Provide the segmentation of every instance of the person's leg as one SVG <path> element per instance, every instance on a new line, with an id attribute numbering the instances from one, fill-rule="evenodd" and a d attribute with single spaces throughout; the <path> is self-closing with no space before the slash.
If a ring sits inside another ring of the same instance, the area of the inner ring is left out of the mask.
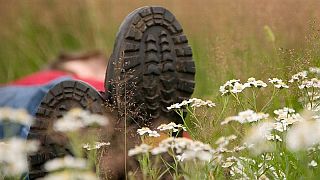
<path id="1" fill-rule="evenodd" d="M 46 173 L 43 166 L 46 161 L 54 158 L 64 156 L 71 153 L 69 147 L 67 138 L 63 134 L 53 131 L 53 124 L 57 119 L 62 117 L 64 113 L 73 108 L 81 108 L 96 114 L 104 114 L 105 110 L 104 101 L 101 95 L 92 87 L 81 81 L 67 80 L 69 81 L 64 81 L 57 84 L 52 88 L 49 91 L 43 98 L 36 112 L 36 121 L 31 127 L 28 135 L 28 139 L 41 141 L 39 151 L 30 155 L 28 159 L 30 164 L 29 173 L 30 179 L 33 179 L 43 177 Z"/>
<path id="2" fill-rule="evenodd" d="M 119 30 L 115 44 L 113 53 L 110 58 L 106 76 L 105 84 L 106 94 L 103 100 L 99 93 L 89 86 L 83 83 L 71 81 L 67 83 L 62 82 L 51 89 L 49 93 L 43 99 L 36 115 L 37 119 L 36 124 L 30 129 L 29 139 L 36 139 L 40 140 L 42 146 L 37 154 L 31 155 L 29 159 L 31 166 L 31 179 L 45 175 L 42 165 L 49 159 L 67 154 L 69 150 L 67 147 L 67 142 L 60 138 L 56 139 L 54 134 L 50 134 L 47 130 L 57 118 L 61 117 L 65 111 L 73 107 L 81 107 L 89 110 L 94 113 L 102 113 L 105 109 L 103 104 L 105 99 L 109 101 L 117 111 L 120 119 L 115 126 L 115 133 L 113 133 L 112 148 L 104 159 L 103 165 L 104 169 L 111 171 L 111 179 L 124 177 L 124 167 L 128 164 L 128 170 L 134 169 L 136 164 L 131 158 L 126 161 L 127 149 L 132 147 L 138 142 L 139 138 L 136 133 L 136 129 L 142 126 L 155 126 L 161 122 L 178 121 L 177 117 L 174 112 L 170 112 L 165 108 L 172 104 L 187 99 L 192 95 L 195 83 L 194 84 L 195 66 L 192 57 L 192 51 L 179 23 L 169 11 L 161 7 L 143 7 L 134 11 L 126 17 Z M 94 108 L 87 106 L 88 102 L 94 102 Z M 123 126 L 127 126 L 126 130 Z"/>
<path id="3" fill-rule="evenodd" d="M 51 88 L 60 82 L 70 79 L 70 78 L 66 76 L 67 77 L 62 77 L 55 80 L 49 82 L 43 85 L 31 86 L 18 86 L 14 85 L 10 86 L 5 86 L 0 88 L 0 107 L 8 107 L 16 109 L 23 109 L 27 110 L 27 112 L 33 116 L 34 116 L 37 109 L 42 99 Z M 13 132 L 9 134 L 5 134 L 5 130 L 9 130 L 6 132 L 9 132 L 13 129 L 6 129 L 0 124 L 0 139 L 5 137 L 12 136 L 18 136 L 22 138 L 27 138 L 28 133 L 30 127 L 25 126 L 21 126 L 21 127 L 18 132 Z"/>
<path id="4" fill-rule="evenodd" d="M 136 129 L 145 126 L 152 128 L 162 123 L 173 121 L 177 123 L 183 123 L 176 113 L 168 111 L 167 107 L 182 100 L 190 98 L 194 90 L 195 83 L 194 79 L 195 73 L 195 65 L 192 56 L 192 51 L 187 39 L 179 23 L 172 13 L 162 7 L 156 7 L 143 7 L 136 10 L 129 14 L 122 23 L 117 36 L 112 55 L 110 57 L 105 81 L 106 99 L 117 108 L 121 121 L 117 126 L 118 138 L 121 143 L 117 143 L 117 150 L 109 153 L 106 157 L 104 167 L 114 169 L 113 163 L 109 162 L 115 156 L 119 157 L 117 161 L 123 162 L 121 168 L 116 171 L 116 177 L 125 177 L 124 167 L 127 166 L 127 170 L 133 170 L 138 167 L 134 162 L 133 158 L 127 157 L 126 165 L 124 163 L 127 150 L 137 145 L 137 139 L 141 138 L 136 134 Z M 127 127 L 127 132 L 123 132 L 125 124 Z M 123 133 L 127 133 L 126 137 Z"/>

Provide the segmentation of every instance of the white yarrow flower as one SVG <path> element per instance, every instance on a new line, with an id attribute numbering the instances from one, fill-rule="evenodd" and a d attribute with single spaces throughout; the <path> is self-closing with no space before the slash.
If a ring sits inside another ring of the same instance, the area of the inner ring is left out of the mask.
<path id="1" fill-rule="evenodd" d="M 233 116 L 226 118 L 222 123 L 221 121 L 221 125 L 227 124 L 231 121 L 236 121 L 242 124 L 247 123 L 256 122 L 269 117 L 269 115 L 264 113 L 257 113 L 252 110 L 248 109 L 249 110 L 243 111 L 238 113 L 238 116 Z"/>
<path id="2" fill-rule="evenodd" d="M 151 148 L 152 147 L 146 144 L 142 144 L 138 146 L 137 146 L 134 148 L 129 150 L 128 152 L 128 156 L 135 156 L 135 155 L 148 153 Z"/>
<path id="3" fill-rule="evenodd" d="M 8 107 L 2 107 L 4 108 L 0 108 L 0 123 L 3 121 L 7 121 L 15 123 L 18 123 L 22 125 L 30 127 L 33 122 L 33 119 L 31 115 L 29 115 L 27 111 L 24 109 L 15 109 Z"/>
<path id="4" fill-rule="evenodd" d="M 77 158 L 75 158 L 71 156 L 66 156 L 62 158 L 57 158 L 46 162 L 44 166 L 47 171 L 55 171 L 63 169 L 87 169 L 87 163 L 85 159 Z"/>
<path id="5" fill-rule="evenodd" d="M 76 108 L 69 111 L 61 118 L 56 121 L 53 128 L 57 131 L 65 132 L 76 131 L 86 127 L 92 126 L 93 125 L 104 126 L 108 124 L 108 120 L 106 117 L 99 115 L 95 114 L 91 114 L 90 112 L 83 110 L 79 108 Z"/>
<path id="6" fill-rule="evenodd" d="M 301 71 L 303 72 L 298 72 L 298 73 L 293 75 L 291 79 L 288 81 L 291 83 L 295 82 L 300 81 L 307 78 L 307 73 L 308 75 L 307 71 Z"/>
<path id="7" fill-rule="evenodd" d="M 11 138 L 0 143 L 0 174 L 2 174 L 6 176 L 13 176 L 20 175 L 28 170 L 27 154 L 30 153 L 36 152 L 38 148 L 39 143 L 35 141 L 27 141 L 23 139 L 13 138 Z"/>
<path id="8" fill-rule="evenodd" d="M 316 161 L 314 160 L 312 160 L 309 164 L 308 162 L 308 166 L 311 167 L 316 167 L 318 165 Z"/>
<path id="9" fill-rule="evenodd" d="M 273 79 L 269 78 L 269 82 L 273 84 L 274 84 L 275 87 L 279 89 L 288 88 L 290 87 L 286 84 L 280 79 L 276 78 L 271 78 Z"/>

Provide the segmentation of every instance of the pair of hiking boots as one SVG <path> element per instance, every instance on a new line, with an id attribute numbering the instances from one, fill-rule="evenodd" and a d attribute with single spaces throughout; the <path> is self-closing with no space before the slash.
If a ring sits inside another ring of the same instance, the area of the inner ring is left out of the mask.
<path id="1" fill-rule="evenodd" d="M 55 120 L 63 116 L 64 113 L 73 108 L 81 108 L 97 114 L 107 114 L 111 111 L 110 108 L 117 110 L 112 113 L 115 119 L 122 116 L 127 116 L 126 120 L 130 120 L 129 124 L 137 127 L 142 126 L 147 126 L 159 120 L 164 119 L 177 122 L 179 118 L 172 112 L 169 112 L 166 107 L 172 104 L 189 98 L 193 93 L 195 84 L 194 80 L 195 72 L 195 66 L 192 56 L 192 51 L 188 43 L 187 37 L 183 33 L 181 26 L 172 13 L 162 7 L 151 6 L 153 7 L 144 7 L 137 9 L 128 15 L 120 26 L 116 39 L 113 52 L 110 58 L 106 73 L 105 86 L 105 92 L 99 92 L 84 82 L 78 81 L 63 81 L 52 88 L 43 99 L 36 113 L 36 122 L 30 129 L 28 139 L 35 139 L 41 142 L 40 148 L 38 152 L 29 156 L 28 160 L 30 165 L 29 176 L 31 180 L 43 176 L 47 173 L 43 168 L 44 163 L 48 160 L 68 154 L 72 154 L 68 147 L 66 137 L 51 130 Z M 113 144 L 111 149 L 118 144 Z"/>

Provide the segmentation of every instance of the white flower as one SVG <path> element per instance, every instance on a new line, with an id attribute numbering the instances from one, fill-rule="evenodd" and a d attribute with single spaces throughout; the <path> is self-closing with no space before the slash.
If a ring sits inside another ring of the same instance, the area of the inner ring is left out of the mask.
<path id="1" fill-rule="evenodd" d="M 223 168 L 227 168 L 231 167 L 234 163 L 235 162 L 226 162 L 222 164 L 222 166 Z"/>
<path id="2" fill-rule="evenodd" d="M 247 86 L 243 84 L 240 83 L 240 80 L 230 80 L 228 81 L 224 84 L 225 85 L 220 86 L 220 90 L 219 90 L 222 94 L 223 95 L 227 95 L 231 93 L 235 93 L 234 94 L 242 92 Z"/>
<path id="3" fill-rule="evenodd" d="M 256 80 L 255 78 L 251 77 L 251 79 L 250 77 L 244 85 L 246 87 L 256 87 L 260 88 L 263 87 L 267 87 L 267 84 L 265 83 L 261 80 Z"/>
<path id="4" fill-rule="evenodd" d="M 270 143 L 268 143 L 267 138 L 268 137 L 270 136 L 273 129 L 273 123 L 271 122 L 262 122 L 257 125 L 252 127 L 249 132 L 246 136 L 245 139 L 245 143 L 250 145 L 254 144 L 254 148 L 252 148 L 253 152 L 257 154 L 261 154 L 260 153 L 272 150 L 272 147 Z"/>
<path id="5" fill-rule="evenodd" d="M 185 131 L 186 131 L 186 129 L 183 125 L 179 124 L 178 125 L 173 122 L 168 123 L 170 124 L 162 124 L 156 128 L 161 131 L 167 131 L 172 130 L 172 132 L 177 132 L 181 129 Z"/>
<path id="6" fill-rule="evenodd" d="M 75 158 L 71 156 L 66 156 L 62 158 L 57 158 L 46 162 L 44 166 L 47 171 L 55 171 L 63 169 L 87 169 L 87 163 L 85 159 L 77 158 Z"/>
<path id="7" fill-rule="evenodd" d="M 248 109 L 249 110 L 243 111 L 238 113 L 238 116 L 233 116 L 226 118 L 222 123 L 221 121 L 221 125 L 227 124 L 231 121 L 236 121 L 242 124 L 244 123 L 248 123 L 260 121 L 260 120 L 265 119 L 269 117 L 269 115 L 264 113 L 257 113 L 252 110 Z"/>
<path id="8" fill-rule="evenodd" d="M 290 108 L 285 107 L 281 109 L 279 109 L 274 111 L 275 114 L 278 115 L 275 119 L 276 119 L 276 122 L 274 122 L 274 129 L 278 131 L 283 132 L 287 130 L 289 126 L 297 122 L 299 122 L 303 120 L 303 118 L 299 115 L 301 114 L 295 113 L 295 110 Z"/>
<path id="9" fill-rule="evenodd" d="M 320 143 L 320 121 L 306 120 L 299 123 L 298 123 L 294 126 L 288 131 L 286 139 L 287 139 L 287 144 L 288 148 L 294 151 L 296 151 L 309 148 L 316 144 Z"/>
<path id="10" fill-rule="evenodd" d="M 138 128 L 137 132 L 139 135 L 143 135 L 151 131 L 150 128 L 146 127 L 143 127 L 139 129 Z"/>
<path id="11" fill-rule="evenodd" d="M 152 147 L 146 144 L 142 144 L 138 146 L 137 146 L 134 148 L 129 150 L 128 152 L 128 156 L 134 156 L 140 154 L 144 154 L 148 152 L 149 152 L 149 151 L 151 148 Z"/>
<path id="12" fill-rule="evenodd" d="M 27 155 L 28 153 L 32 153 L 37 151 L 39 142 L 33 141 L 27 141 L 23 139 L 13 138 L 7 140 L 6 141 L 0 142 L 0 174 L 11 176 L 20 175 L 28 170 Z"/>
<path id="13" fill-rule="evenodd" d="M 27 111 L 24 109 L 15 109 L 7 107 L 2 107 L 4 108 L 0 108 L 0 122 L 3 121 L 7 121 L 15 123 L 20 123 L 18 124 L 24 125 L 29 127 L 33 123 L 33 119 L 31 115 L 29 115 Z"/>
<path id="14" fill-rule="evenodd" d="M 217 106 L 212 101 L 208 100 L 205 101 L 201 99 L 196 98 L 192 98 L 188 100 L 184 100 L 180 103 L 176 103 L 166 108 L 169 110 L 174 109 L 179 109 L 183 107 L 184 106 L 185 106 L 191 105 L 191 107 L 198 107 L 205 106 L 212 107 Z"/>
<path id="15" fill-rule="evenodd" d="M 320 80 L 316 78 L 312 78 L 311 80 L 306 80 L 302 81 L 301 85 L 298 86 L 300 90 L 301 89 L 316 88 L 320 88 Z"/>
<path id="16" fill-rule="evenodd" d="M 108 119 L 106 119 L 106 117 L 99 115 L 95 114 L 91 114 L 90 112 L 83 110 L 79 108 L 75 108 L 66 113 L 63 117 L 57 120 L 54 125 L 54 130 L 64 132 L 76 131 L 83 128 L 88 127 L 93 125 L 104 126 L 108 124 Z"/>
<path id="17" fill-rule="evenodd" d="M 158 146 L 151 150 L 151 154 L 155 155 L 167 152 L 169 149 L 173 151 L 177 155 L 181 155 L 177 157 L 179 157 L 184 160 L 182 161 L 188 160 L 194 160 L 196 159 L 202 161 L 209 161 L 213 158 L 213 154 L 214 150 L 207 144 L 205 144 L 199 141 L 195 141 L 185 138 L 176 138 L 170 137 L 160 142 Z"/>
<path id="18" fill-rule="evenodd" d="M 307 71 L 301 71 L 303 72 L 298 72 L 298 73 L 293 75 L 291 79 L 288 81 L 291 83 L 302 80 L 307 78 L 307 73 L 308 75 Z"/>
<path id="19" fill-rule="evenodd" d="M 316 167 L 318 165 L 316 161 L 314 160 L 312 160 L 309 164 L 308 162 L 308 166 L 312 167 Z"/>
<path id="20" fill-rule="evenodd" d="M 83 148 L 88 150 L 89 151 L 95 149 L 100 149 L 101 147 L 110 145 L 110 142 L 105 143 L 107 142 L 95 142 L 95 144 L 94 145 L 90 145 L 89 143 L 83 145 Z"/>
<path id="21" fill-rule="evenodd" d="M 275 78 L 271 78 L 273 79 L 269 78 L 269 82 L 273 84 L 274 84 L 275 87 L 279 89 L 288 88 L 290 87 L 284 83 L 281 79 Z"/>
<path id="22" fill-rule="evenodd" d="M 148 136 L 153 137 L 158 137 L 161 135 L 156 131 L 151 130 L 147 127 L 143 127 L 139 129 L 138 128 L 137 133 L 141 136 L 145 134 L 148 134 Z"/>
<path id="23" fill-rule="evenodd" d="M 172 104 L 171 106 L 167 107 L 168 110 L 175 109 L 179 109 L 183 106 L 178 103 L 174 103 L 176 104 Z"/>
<path id="24" fill-rule="evenodd" d="M 267 140 L 272 141 L 277 141 L 282 142 L 282 140 L 280 136 L 278 135 L 271 134 L 267 134 L 266 136 Z"/>
<path id="25" fill-rule="evenodd" d="M 314 73 L 318 75 L 320 75 L 320 68 L 316 67 L 310 67 L 309 70 L 309 72 Z"/>
<path id="26" fill-rule="evenodd" d="M 242 84 L 237 82 L 237 83 L 234 84 L 232 89 L 230 91 L 235 94 L 238 93 L 242 92 L 246 87 L 246 86 Z"/>

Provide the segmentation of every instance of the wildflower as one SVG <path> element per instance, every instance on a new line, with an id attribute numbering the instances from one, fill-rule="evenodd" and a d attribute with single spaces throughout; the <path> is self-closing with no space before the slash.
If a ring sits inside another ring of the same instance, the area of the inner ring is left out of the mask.
<path id="1" fill-rule="evenodd" d="M 320 75 L 320 68 L 318 67 L 310 67 L 309 70 L 309 72 L 314 73 L 318 75 Z"/>
<path id="2" fill-rule="evenodd" d="M 269 115 L 264 113 L 257 113 L 252 110 L 248 109 L 249 110 L 243 111 L 238 113 L 238 116 L 233 116 L 226 118 L 222 123 L 221 121 L 221 125 L 227 124 L 231 121 L 236 121 L 242 124 L 247 123 L 256 122 L 269 117 Z"/>
<path id="3" fill-rule="evenodd" d="M 302 81 L 301 85 L 298 86 L 300 90 L 301 89 L 316 88 L 320 88 L 320 80 L 316 78 L 312 78 L 311 80 L 306 80 Z"/>
<path id="4" fill-rule="evenodd" d="M 83 128 L 94 125 L 103 126 L 107 125 L 108 121 L 104 116 L 99 115 L 95 114 L 91 114 L 90 112 L 77 108 L 75 108 L 66 113 L 63 117 L 57 120 L 54 125 L 54 129 L 57 131 L 65 132 L 76 131 L 82 128 Z"/>
<path id="5" fill-rule="evenodd" d="M 218 140 L 214 143 L 218 145 L 218 148 L 215 150 L 221 153 L 223 152 L 227 152 L 228 150 L 225 148 L 230 142 L 231 141 L 235 140 L 238 137 L 234 135 L 232 135 L 225 137 L 223 136 L 218 139 Z"/>
<path id="6" fill-rule="evenodd" d="M 6 176 L 12 176 L 19 175 L 24 172 L 28 171 L 27 155 L 28 153 L 32 153 L 37 151 L 39 142 L 33 141 L 26 141 L 22 139 L 15 138 L 11 138 L 11 139 L 1 142 L 0 143 L 0 155 L 1 153 L 0 160 L 0 174 L 2 174 Z"/>
<path id="7" fill-rule="evenodd" d="M 263 87 L 267 87 L 267 84 L 261 80 L 256 80 L 255 78 L 251 77 L 251 79 L 250 77 L 244 85 L 246 87 L 255 87 L 259 88 Z"/>
<path id="8" fill-rule="evenodd" d="M 188 100 L 184 100 L 180 103 L 176 103 L 166 108 L 169 110 L 174 109 L 179 109 L 183 107 L 184 106 L 185 106 L 191 105 L 191 107 L 198 107 L 205 106 L 212 107 L 217 106 L 212 101 L 208 100 L 205 101 L 201 99 L 196 98 L 192 98 Z"/>
<path id="9" fill-rule="evenodd" d="M 234 163 L 235 162 L 226 162 L 222 164 L 222 166 L 223 168 L 227 168 L 231 167 Z"/>
<path id="10" fill-rule="evenodd" d="M 64 179 L 77 180 L 99 180 L 93 172 L 85 171 L 62 171 L 60 172 L 51 173 L 43 178 L 43 180 L 60 180 Z"/>
<path id="11" fill-rule="evenodd" d="M 166 139 L 159 143 L 159 146 L 151 150 L 151 153 L 154 155 L 164 153 L 170 150 L 174 151 L 175 154 L 180 155 L 183 159 L 184 160 L 188 160 L 197 159 L 201 161 L 209 161 L 213 158 L 213 154 L 214 150 L 207 144 L 205 144 L 199 141 L 195 141 L 185 138 L 175 138 L 171 137 Z"/>
<path id="12" fill-rule="evenodd" d="M 205 106 L 212 107 L 216 106 L 215 103 L 211 102 L 213 101 L 208 100 L 204 101 L 200 99 L 194 98 L 190 99 L 192 100 L 192 104 L 191 107 L 196 107 Z"/>
<path id="13" fill-rule="evenodd" d="M 299 81 L 307 78 L 307 73 L 308 75 L 307 71 L 301 71 L 303 72 L 298 72 L 298 73 L 293 75 L 289 81 L 291 83 Z"/>
<path id="14" fill-rule="evenodd" d="M 44 166 L 47 171 L 55 171 L 65 169 L 79 169 L 84 170 L 82 169 L 87 169 L 87 163 L 85 159 L 77 158 L 75 158 L 71 156 L 66 156 L 62 158 L 57 158 L 46 162 Z"/>
<path id="15" fill-rule="evenodd" d="M 279 109 L 274 111 L 274 114 L 279 115 L 275 118 L 276 122 L 274 122 L 274 129 L 280 132 L 286 131 L 290 125 L 294 124 L 294 123 L 302 121 L 304 119 L 299 115 L 301 114 L 295 113 L 295 110 L 290 108 L 285 107 L 281 109 Z"/>
<path id="16" fill-rule="evenodd" d="M 309 164 L 308 162 L 308 166 L 311 167 L 316 167 L 318 165 L 316 161 L 314 160 L 312 160 Z"/>
<path id="17" fill-rule="evenodd" d="M 229 91 L 235 94 L 238 93 L 242 92 L 246 87 L 246 86 L 240 83 L 236 82 L 233 86 L 233 88 Z"/>
<path id="18" fill-rule="evenodd" d="M 273 84 L 274 84 L 275 87 L 279 89 L 288 88 L 290 87 L 284 83 L 281 79 L 275 78 L 271 78 L 273 79 L 269 78 L 269 82 Z"/>
<path id="19" fill-rule="evenodd" d="M 83 145 L 83 148 L 88 150 L 89 151 L 95 149 L 100 149 L 101 147 L 110 145 L 110 142 L 106 143 L 107 142 L 95 142 L 95 144 L 94 145 L 90 145 L 89 143 Z"/>
<path id="20" fill-rule="evenodd" d="M 156 128 L 161 131 L 173 130 L 171 131 L 173 132 L 177 132 L 182 129 L 182 130 L 186 131 L 186 129 L 183 125 L 179 124 L 175 124 L 174 122 L 170 122 L 169 124 L 162 124 Z"/>
<path id="21" fill-rule="evenodd" d="M 320 121 L 306 120 L 299 123 L 298 123 L 294 126 L 288 131 L 286 139 L 287 139 L 287 144 L 288 148 L 294 151 L 297 151 L 302 149 L 306 149 L 313 146 L 315 144 L 316 144 L 320 143 Z"/>
<path id="22" fill-rule="evenodd" d="M 29 115 L 27 111 L 24 109 L 15 109 L 7 107 L 2 107 L 4 108 L 0 108 L 0 122 L 3 121 L 9 121 L 15 123 L 16 123 L 30 127 L 33 122 L 33 119 L 31 115 Z"/>
<path id="23" fill-rule="evenodd" d="M 158 137 L 161 135 L 156 131 L 151 130 L 147 127 L 143 127 L 143 128 L 137 130 L 137 133 L 141 136 L 145 134 L 148 134 L 148 136 L 153 137 Z"/>
<path id="24" fill-rule="evenodd" d="M 253 152 L 257 154 L 261 154 L 260 153 L 272 150 L 272 147 L 270 143 L 268 143 L 267 138 L 268 137 L 270 136 L 273 129 L 273 123 L 271 122 L 263 122 L 251 128 L 245 138 L 245 143 L 250 145 L 254 145 L 255 148 L 252 148 Z"/>
<path id="25" fill-rule="evenodd" d="M 234 94 L 242 92 L 247 86 L 243 84 L 240 83 L 240 80 L 231 80 L 227 81 L 224 85 L 220 86 L 220 90 L 218 90 L 222 93 L 222 97 L 224 95 L 227 95 L 231 93 L 235 93 Z"/>
<path id="26" fill-rule="evenodd" d="M 282 142 L 282 140 L 280 136 L 279 135 L 271 134 L 267 134 L 266 136 L 267 140 L 272 141 L 277 141 Z"/>
<path id="27" fill-rule="evenodd" d="M 142 144 L 138 146 L 137 146 L 134 148 L 129 150 L 128 152 L 128 156 L 134 156 L 139 154 L 143 154 L 149 152 L 149 151 L 151 148 L 152 147 L 146 144 Z"/>

